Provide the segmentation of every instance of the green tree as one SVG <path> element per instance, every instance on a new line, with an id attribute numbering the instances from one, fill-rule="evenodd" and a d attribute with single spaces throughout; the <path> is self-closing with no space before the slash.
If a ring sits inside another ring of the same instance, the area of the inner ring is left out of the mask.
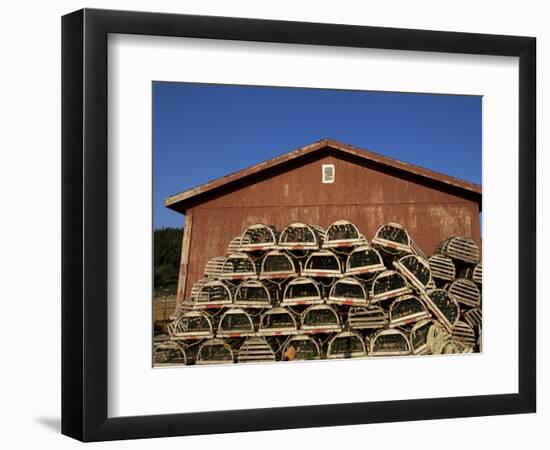
<path id="1" fill-rule="evenodd" d="M 181 249 L 183 233 L 183 228 L 171 228 L 167 227 L 154 230 L 154 285 L 155 295 L 170 295 L 176 293 L 178 280 Z"/>

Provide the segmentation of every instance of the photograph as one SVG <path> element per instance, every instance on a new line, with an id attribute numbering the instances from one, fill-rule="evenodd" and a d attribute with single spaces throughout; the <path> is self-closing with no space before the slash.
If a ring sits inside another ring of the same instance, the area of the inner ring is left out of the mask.
<path id="1" fill-rule="evenodd" d="M 214 84 L 156 81 L 152 82 L 153 169 L 153 270 L 154 274 L 152 359 L 154 367 L 283 362 L 358 358 L 482 353 L 482 96 Z"/>

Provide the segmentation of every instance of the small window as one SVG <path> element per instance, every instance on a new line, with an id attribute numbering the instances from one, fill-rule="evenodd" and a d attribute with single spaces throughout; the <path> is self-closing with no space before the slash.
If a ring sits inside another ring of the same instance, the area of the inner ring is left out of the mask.
<path id="1" fill-rule="evenodd" d="M 335 166 L 332 164 L 323 164 L 322 167 L 322 182 L 325 183 L 333 183 L 335 178 Z"/>

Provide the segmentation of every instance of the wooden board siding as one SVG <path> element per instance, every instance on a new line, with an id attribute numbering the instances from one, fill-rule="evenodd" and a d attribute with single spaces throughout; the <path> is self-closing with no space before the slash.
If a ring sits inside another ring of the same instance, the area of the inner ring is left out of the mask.
<path id="1" fill-rule="evenodd" d="M 451 235 L 469 235 L 480 246 L 479 206 L 477 202 L 440 190 L 424 179 L 421 183 L 402 175 L 379 171 L 366 163 L 360 165 L 333 155 L 323 157 L 287 171 L 273 175 L 252 185 L 245 186 L 199 204 L 187 211 L 188 219 L 192 216 L 192 238 L 188 238 L 189 251 L 184 256 L 185 244 L 183 248 L 178 301 L 188 298 L 193 283 L 202 278 L 206 263 L 211 257 L 226 254 L 228 242 L 252 223 L 263 223 L 273 225 L 280 229 L 292 222 L 301 222 L 317 224 L 326 227 L 336 220 L 345 219 L 354 222 L 370 242 L 379 225 L 388 222 L 397 222 L 406 227 L 416 242 L 426 254 L 432 254 L 437 244 Z M 331 184 L 322 184 L 321 164 L 335 164 L 335 181 Z"/>

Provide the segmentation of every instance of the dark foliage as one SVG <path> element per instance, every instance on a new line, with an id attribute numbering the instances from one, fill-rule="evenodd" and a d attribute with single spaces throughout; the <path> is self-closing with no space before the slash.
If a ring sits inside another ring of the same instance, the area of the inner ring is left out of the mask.
<path id="1" fill-rule="evenodd" d="M 183 228 L 161 228 L 154 231 L 154 285 L 155 295 L 168 295 L 175 294 L 177 289 L 178 278 L 183 232 Z"/>

